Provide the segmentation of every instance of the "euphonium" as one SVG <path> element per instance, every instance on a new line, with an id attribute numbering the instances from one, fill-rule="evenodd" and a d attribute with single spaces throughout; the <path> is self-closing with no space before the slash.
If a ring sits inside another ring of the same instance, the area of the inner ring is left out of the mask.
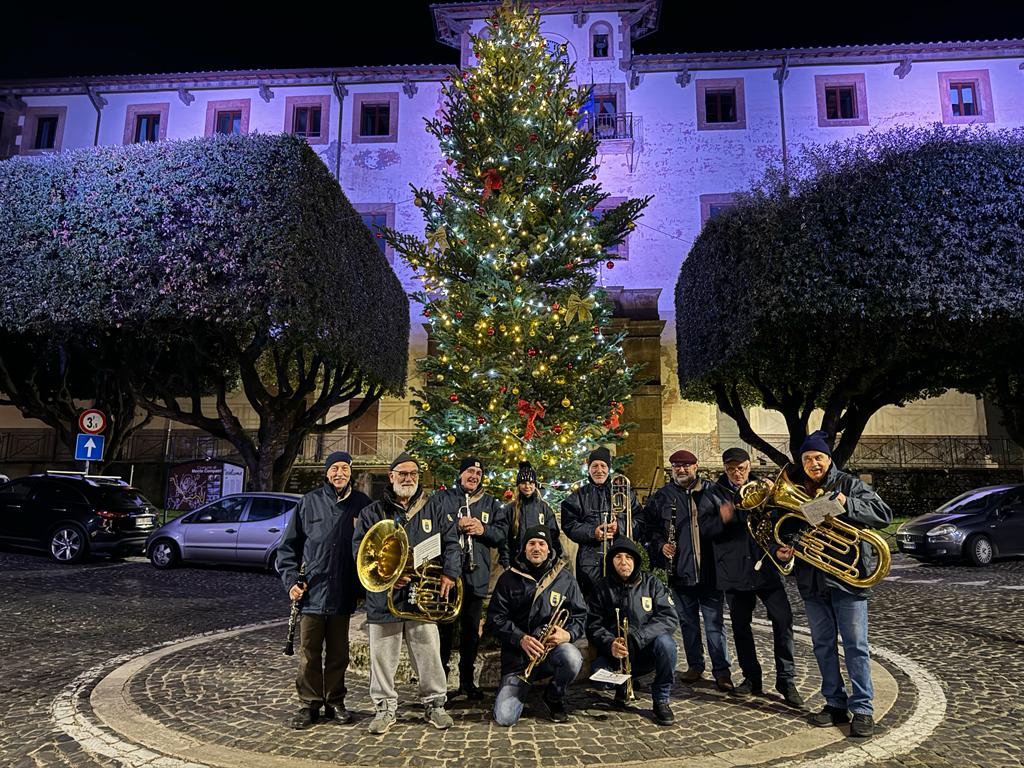
<path id="1" fill-rule="evenodd" d="M 371 527 L 360 543 L 356 559 L 358 578 L 368 592 L 388 592 L 387 605 L 392 614 L 401 619 L 449 623 L 458 616 L 463 601 L 463 586 L 461 577 L 455 580 L 454 597 L 442 598 L 440 582 L 443 571 L 441 566 L 431 561 L 424 562 L 417 568 L 413 568 L 411 547 L 405 529 L 391 520 L 382 520 Z M 412 581 L 407 602 L 415 607 L 416 611 L 403 611 L 396 608 L 393 599 L 393 586 L 404 576 L 408 576 Z"/>
<path id="2" fill-rule="evenodd" d="M 814 499 L 792 481 L 784 467 L 770 489 L 765 481 L 748 482 L 740 490 L 740 507 L 749 511 L 747 523 L 752 536 L 783 573 L 790 572 L 770 555 L 771 540 L 766 540 L 768 529 L 775 543 L 792 546 L 796 557 L 852 586 L 866 588 L 877 584 L 888 574 L 891 561 L 888 545 L 882 537 L 874 531 L 856 527 L 835 517 L 828 517 L 818 526 L 810 526 L 801 509 L 803 505 Z M 866 543 L 876 551 L 878 562 L 873 570 L 862 576 L 860 572 L 861 543 Z M 768 508 L 788 510 L 772 526 Z M 785 565 L 791 569 L 792 562 Z"/>

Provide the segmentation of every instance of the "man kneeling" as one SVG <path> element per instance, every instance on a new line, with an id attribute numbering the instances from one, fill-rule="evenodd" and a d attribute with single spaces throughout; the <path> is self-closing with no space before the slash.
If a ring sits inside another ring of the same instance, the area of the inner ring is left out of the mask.
<path id="1" fill-rule="evenodd" d="M 598 581 L 590 605 L 587 632 L 589 642 L 596 648 L 598 655 L 591 668 L 618 671 L 621 661 L 628 656 L 633 677 L 655 670 L 655 676 L 651 687 L 654 717 L 658 725 L 669 725 L 675 722 L 669 703 L 677 657 L 677 650 L 673 635 L 678 619 L 670 593 L 656 577 L 642 572 L 640 554 L 631 540 L 623 538 L 613 543 L 607 554 L 607 577 Z M 615 707 L 623 710 L 627 704 L 627 682 L 616 688 Z M 624 624 L 629 632 L 621 632 Z"/>
<path id="2" fill-rule="evenodd" d="M 582 665 L 582 654 L 572 643 L 584 633 L 587 610 L 578 583 L 561 561 L 556 562 L 548 528 L 538 524 L 527 531 L 522 552 L 498 579 L 489 605 L 485 630 L 494 634 L 501 643 L 501 665 L 502 683 L 494 705 L 494 719 L 498 725 L 511 726 L 519 720 L 531 684 L 547 677 L 552 678 L 542 697 L 554 722 L 568 721 L 565 705 L 567 687 L 575 679 Z M 524 674 L 531 663 L 530 675 Z"/>

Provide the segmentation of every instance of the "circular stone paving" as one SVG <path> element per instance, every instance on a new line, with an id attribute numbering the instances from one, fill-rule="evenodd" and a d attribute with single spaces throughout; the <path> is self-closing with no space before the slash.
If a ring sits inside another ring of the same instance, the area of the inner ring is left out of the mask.
<path id="1" fill-rule="evenodd" d="M 137 746 L 197 764 L 216 766 L 266 765 L 433 766 L 491 766 L 533 768 L 582 765 L 717 766 L 756 764 L 849 744 L 842 729 L 809 727 L 804 712 L 787 706 L 768 685 L 768 696 L 743 698 L 720 693 L 709 679 L 692 686 L 676 684 L 671 699 L 677 722 L 673 727 L 657 727 L 650 714 L 649 676 L 640 680 L 634 709 L 621 713 L 610 709 L 611 693 L 593 692 L 585 680 L 570 687 L 570 723 L 558 725 L 548 721 L 536 688 L 519 723 L 511 728 L 497 727 L 489 717 L 495 691 L 487 688 L 483 707 L 472 707 L 461 697 L 448 703 L 456 726 L 442 733 L 424 722 L 414 683 L 400 685 L 399 722 L 382 738 L 365 730 L 373 712 L 365 674 L 349 669 L 347 706 L 356 715 L 354 724 L 321 723 L 306 731 L 294 731 L 286 724 L 297 707 L 293 684 L 297 660 L 281 654 L 283 626 L 245 628 L 188 640 L 136 657 L 102 678 L 91 692 L 90 706 L 110 730 Z M 814 710 L 820 706 L 817 670 L 807 637 L 797 633 L 797 685 Z M 893 706 L 897 692 L 896 679 L 878 663 L 874 663 L 876 720 Z M 769 630 L 755 626 L 766 682 L 774 681 Z"/>

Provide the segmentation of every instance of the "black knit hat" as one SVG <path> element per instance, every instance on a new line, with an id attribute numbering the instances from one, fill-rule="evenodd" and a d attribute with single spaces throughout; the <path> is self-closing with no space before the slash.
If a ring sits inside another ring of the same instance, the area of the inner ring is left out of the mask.
<path id="1" fill-rule="evenodd" d="M 551 542 L 550 533 L 547 527 L 543 525 L 536 525 L 526 529 L 524 536 L 524 545 L 532 539 L 542 539 L 550 548 Z"/>
<path id="2" fill-rule="evenodd" d="M 328 455 L 325 461 L 325 471 L 329 469 L 334 463 L 343 462 L 352 465 L 352 460 L 351 456 L 348 452 L 342 451 L 335 451 Z"/>
<path id="3" fill-rule="evenodd" d="M 483 465 L 480 459 L 474 456 L 467 456 L 462 461 L 459 468 L 459 474 L 461 475 L 466 469 L 475 467 L 483 471 Z"/>
<path id="4" fill-rule="evenodd" d="M 817 451 L 825 454 L 831 457 L 831 448 L 827 442 L 828 433 L 822 430 L 817 430 L 808 435 L 803 442 L 800 448 L 801 457 L 805 452 L 812 451 Z"/>
<path id="5" fill-rule="evenodd" d="M 519 468 L 516 480 L 516 484 L 528 483 L 537 483 L 537 477 L 536 472 L 529 461 L 519 462 Z"/>
<path id="6" fill-rule="evenodd" d="M 601 445 L 600 447 L 596 448 L 588 455 L 587 462 L 588 467 L 595 461 L 601 461 L 610 467 L 612 459 L 609 449 Z"/>
<path id="7" fill-rule="evenodd" d="M 394 470 L 397 465 L 407 462 L 412 462 L 416 464 L 417 468 L 420 466 L 418 461 L 413 456 L 406 452 L 401 452 L 391 463 L 389 467 L 390 470 Z"/>

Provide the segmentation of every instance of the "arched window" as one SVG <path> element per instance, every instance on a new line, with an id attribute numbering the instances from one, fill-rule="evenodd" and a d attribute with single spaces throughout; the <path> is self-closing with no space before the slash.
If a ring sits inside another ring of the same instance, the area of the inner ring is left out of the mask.
<path id="1" fill-rule="evenodd" d="M 591 26 L 589 38 L 590 38 L 590 58 L 595 59 L 611 59 L 613 54 L 612 47 L 612 30 L 610 25 L 605 22 L 597 22 Z"/>

